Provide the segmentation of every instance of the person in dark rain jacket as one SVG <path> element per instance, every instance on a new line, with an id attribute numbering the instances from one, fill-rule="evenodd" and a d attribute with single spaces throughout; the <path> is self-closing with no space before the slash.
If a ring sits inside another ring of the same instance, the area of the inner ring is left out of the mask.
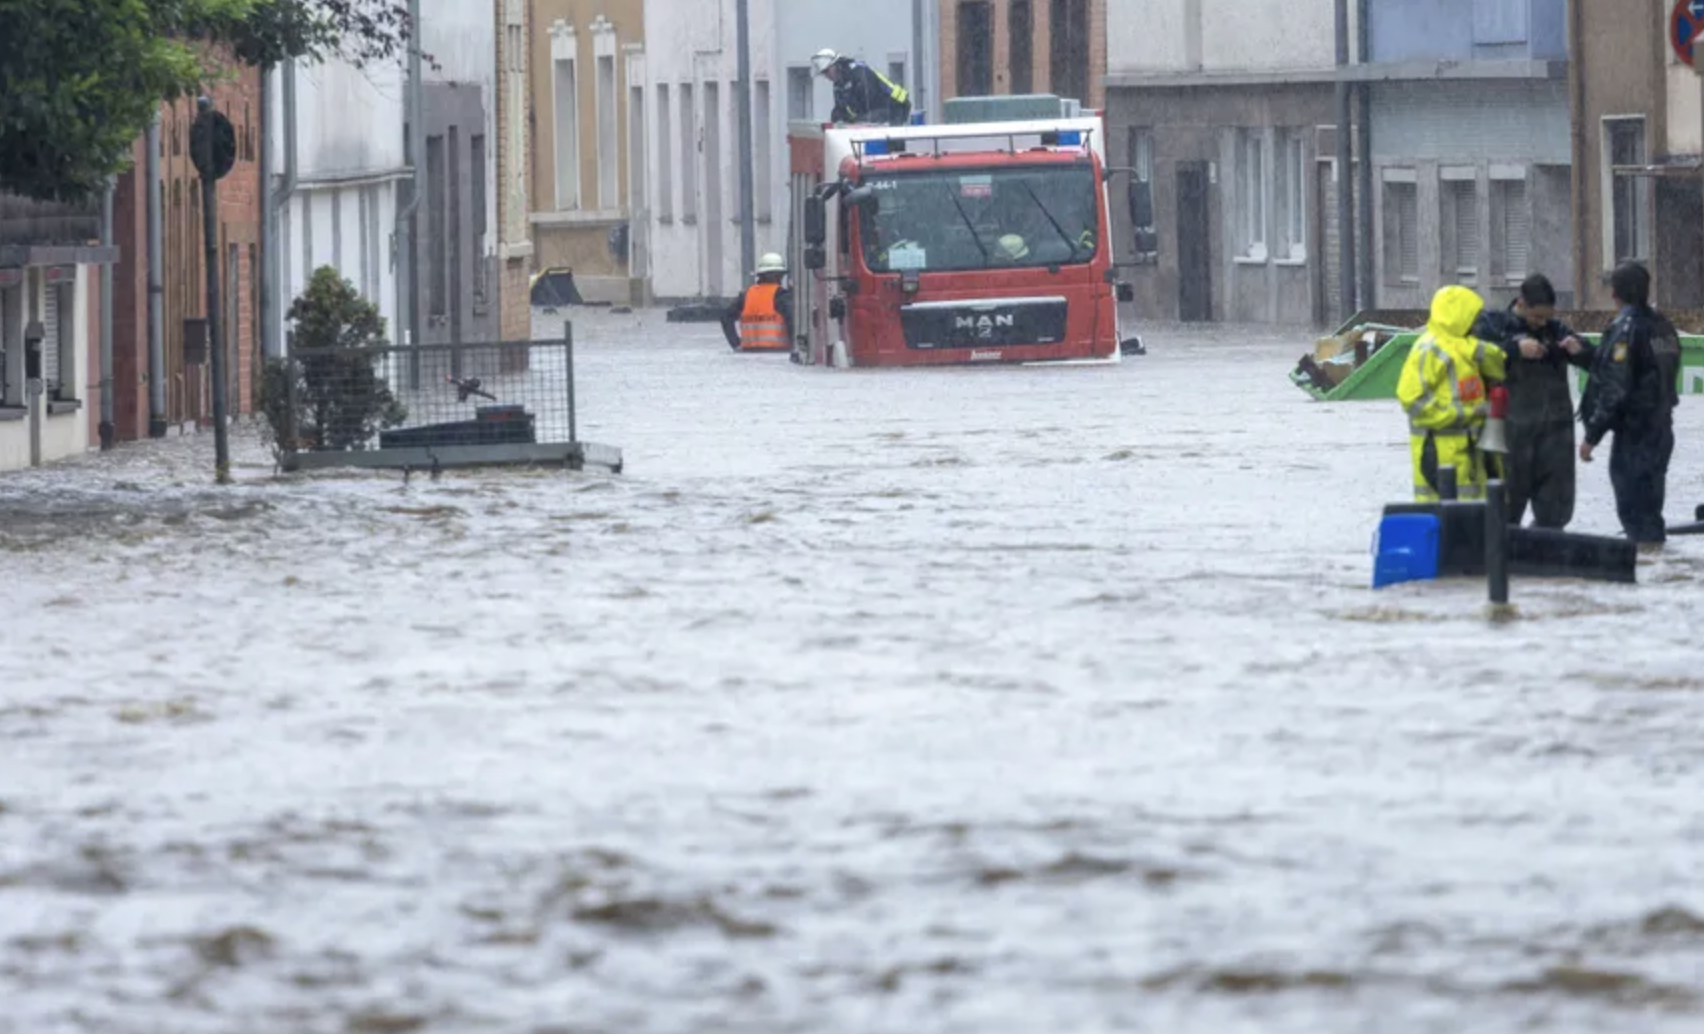
<path id="1" fill-rule="evenodd" d="M 831 49 L 823 49 L 813 56 L 813 68 L 833 84 L 835 104 L 830 119 L 834 124 L 883 124 L 901 126 L 910 123 L 911 105 L 908 92 L 862 61 L 839 55 Z"/>
<path id="2" fill-rule="evenodd" d="M 1643 546 L 1663 543 L 1667 534 L 1663 516 L 1667 471 L 1674 448 L 1673 409 L 1678 404 L 1679 336 L 1670 322 L 1649 306 L 1650 274 L 1638 263 L 1624 263 L 1612 273 L 1611 287 L 1620 311 L 1595 347 L 1579 345 L 1569 347 L 1577 363 L 1591 369 L 1580 413 L 1586 436 L 1579 453 L 1583 462 L 1592 462 L 1597 447 L 1610 432 L 1615 436 L 1610 462 L 1610 474 L 1619 516 L 1627 536 Z"/>
<path id="3" fill-rule="evenodd" d="M 1508 451 L 1503 459 L 1509 521 L 1519 526 L 1530 503 L 1536 527 L 1562 529 L 1572 520 L 1576 495 L 1574 405 L 1569 386 L 1569 355 L 1564 342 L 1579 343 L 1572 330 L 1554 317 L 1556 291 L 1544 275 L 1534 275 L 1521 284 L 1519 296 L 1508 309 L 1483 312 L 1472 336 L 1501 346 L 1509 357 L 1506 382 L 1510 404 L 1506 425 Z"/>

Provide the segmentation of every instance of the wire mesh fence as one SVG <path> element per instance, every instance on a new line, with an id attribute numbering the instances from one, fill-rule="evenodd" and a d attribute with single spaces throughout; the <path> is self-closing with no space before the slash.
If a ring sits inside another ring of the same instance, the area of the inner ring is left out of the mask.
<path id="1" fill-rule="evenodd" d="M 280 448 L 287 469 L 335 466 L 416 467 L 561 461 L 577 468 L 589 460 L 619 470 L 619 453 L 581 443 L 577 435 L 572 333 L 569 329 L 560 340 L 359 348 L 292 348 L 274 391 L 285 400 Z"/>

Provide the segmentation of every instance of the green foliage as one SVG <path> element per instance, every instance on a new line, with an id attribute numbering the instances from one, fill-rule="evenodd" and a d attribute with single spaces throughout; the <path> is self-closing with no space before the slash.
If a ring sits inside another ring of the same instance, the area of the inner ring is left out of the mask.
<path id="1" fill-rule="evenodd" d="M 407 40 L 410 27 L 404 0 L 0 0 L 0 188 L 34 198 L 79 201 L 99 195 L 109 175 L 127 168 L 132 143 L 144 132 L 161 101 L 198 93 L 204 85 L 228 73 L 220 55 L 233 55 L 240 62 L 261 67 L 290 57 L 323 58 L 338 54 L 359 64 L 396 58 Z"/>
<path id="2" fill-rule="evenodd" d="M 407 410 L 393 395 L 386 380 L 376 370 L 377 350 L 386 347 L 385 324 L 375 305 L 361 297 L 352 284 L 328 266 L 316 270 L 306 290 L 293 303 L 287 315 L 294 325 L 293 355 L 286 360 L 273 360 L 263 374 L 261 406 L 276 448 L 343 451 L 364 449 L 380 428 L 396 427 L 407 420 Z M 292 392 L 295 400 L 295 428 L 290 426 Z"/>

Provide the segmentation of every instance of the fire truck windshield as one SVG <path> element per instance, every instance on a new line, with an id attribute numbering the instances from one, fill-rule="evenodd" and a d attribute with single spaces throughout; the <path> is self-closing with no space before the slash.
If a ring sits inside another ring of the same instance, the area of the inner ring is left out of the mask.
<path id="1" fill-rule="evenodd" d="M 863 257 L 871 273 L 889 273 L 909 270 L 942 272 L 1058 266 L 1088 263 L 1098 249 L 1098 193 L 1092 166 L 1087 163 L 1050 163 L 873 175 L 864 181 L 875 197 L 875 206 L 865 205 L 860 213 Z"/>

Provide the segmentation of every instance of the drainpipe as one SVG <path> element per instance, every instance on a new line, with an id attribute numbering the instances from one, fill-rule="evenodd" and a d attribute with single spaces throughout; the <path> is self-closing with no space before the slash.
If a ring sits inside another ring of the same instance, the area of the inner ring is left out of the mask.
<path id="1" fill-rule="evenodd" d="M 98 429 L 101 450 L 106 451 L 113 447 L 115 436 L 115 411 L 113 365 L 113 281 L 116 267 L 108 265 L 101 268 L 100 296 L 101 378 L 100 422 Z M 114 199 L 117 181 L 115 177 L 110 179 L 102 203 L 102 245 L 110 249 L 115 243 L 114 224 Z"/>
<path id="2" fill-rule="evenodd" d="M 148 334 L 150 437 L 163 438 L 167 431 L 166 380 L 164 360 L 163 261 L 163 218 L 162 214 L 160 156 L 161 138 L 159 113 L 157 108 L 145 137 L 146 224 L 148 269 L 147 280 L 149 327 Z"/>
<path id="3" fill-rule="evenodd" d="M 925 111 L 926 95 L 923 88 L 925 67 L 924 58 L 925 21 L 923 0 L 912 0 L 912 50 L 910 76 L 911 80 L 910 87 L 914 102 L 914 111 L 921 112 Z"/>
<path id="4" fill-rule="evenodd" d="M 1593 301 L 1587 289 L 1590 265 L 1585 230 L 1590 223 L 1588 198 L 1587 145 L 1584 49 L 1581 3 L 1576 0 L 1568 4 L 1569 16 L 1568 41 L 1569 79 L 1572 97 L 1571 140 L 1572 157 L 1573 271 L 1574 308 L 1584 311 Z M 1605 204 L 1607 199 L 1599 197 L 1597 204 Z"/>
<path id="5" fill-rule="evenodd" d="M 279 123 L 283 131 L 283 150 L 284 170 L 280 181 L 270 193 L 270 230 L 266 282 L 263 292 L 267 297 L 266 314 L 263 332 L 263 349 L 268 359 L 284 356 L 282 320 L 289 303 L 285 296 L 285 272 L 290 258 L 282 253 L 282 220 L 288 218 L 288 207 L 298 186 L 298 120 L 296 82 L 297 68 L 294 60 L 287 60 L 282 67 Z M 266 153 L 262 163 L 270 183 L 270 154 Z M 263 149 L 270 136 L 270 132 L 263 132 Z"/>
<path id="6" fill-rule="evenodd" d="M 408 201 L 397 210 L 394 236 L 397 242 L 397 324 L 403 344 L 419 344 L 421 339 L 415 290 L 417 249 L 414 234 L 416 215 L 427 187 L 423 162 L 424 108 L 420 31 L 420 0 L 409 0 L 410 33 L 408 55 L 408 85 L 405 99 L 406 161 L 411 171 Z M 515 113 L 512 117 L 524 117 L 524 113 Z"/>
<path id="7" fill-rule="evenodd" d="M 1357 228 L 1359 303 L 1363 309 L 1375 308 L 1373 238 L 1373 193 L 1371 83 L 1364 81 L 1358 85 L 1357 199 L 1358 223 Z M 1357 63 L 1364 66 L 1371 61 L 1370 30 L 1370 0 L 1358 0 L 1357 15 Z"/>
<path id="8" fill-rule="evenodd" d="M 1335 87 L 1336 113 L 1336 178 L 1340 258 L 1339 279 L 1341 319 L 1346 321 L 1356 313 L 1355 248 L 1352 160 L 1352 113 L 1350 84 L 1347 75 L 1350 53 L 1349 0 L 1336 0 L 1336 63 L 1337 73 Z"/>
<path id="9" fill-rule="evenodd" d="M 739 106 L 737 123 L 738 143 L 740 152 L 739 185 L 742 214 L 741 227 L 741 248 L 742 286 L 752 281 L 756 261 L 753 135 L 749 0 L 736 0 L 737 74 L 737 102 Z"/>

